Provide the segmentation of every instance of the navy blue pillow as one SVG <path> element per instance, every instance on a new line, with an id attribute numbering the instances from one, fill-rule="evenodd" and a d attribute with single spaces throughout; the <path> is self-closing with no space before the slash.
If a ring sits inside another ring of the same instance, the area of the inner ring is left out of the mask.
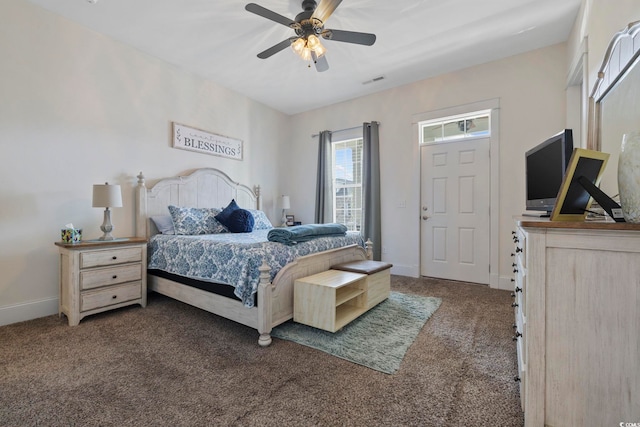
<path id="1" fill-rule="evenodd" d="M 255 222 L 253 215 L 249 211 L 242 209 L 237 209 L 231 213 L 227 224 L 225 224 L 229 230 L 233 233 L 243 233 L 252 232 Z"/>
<path id="2" fill-rule="evenodd" d="M 227 223 L 229 220 L 231 214 L 235 211 L 240 209 L 240 208 L 235 201 L 235 199 L 231 199 L 233 200 L 219 213 L 215 216 L 215 220 L 216 219 L 222 224 L 226 227 L 229 228 Z"/>

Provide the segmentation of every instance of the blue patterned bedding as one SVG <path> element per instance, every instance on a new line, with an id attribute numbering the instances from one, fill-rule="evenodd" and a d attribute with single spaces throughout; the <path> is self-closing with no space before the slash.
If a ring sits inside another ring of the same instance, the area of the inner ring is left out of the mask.
<path id="1" fill-rule="evenodd" d="M 246 307 L 252 307 L 254 303 L 254 295 L 257 291 L 259 280 L 259 267 L 264 260 L 271 268 L 271 282 L 282 267 L 301 256 L 358 243 L 364 247 L 364 241 L 360 234 L 355 232 L 348 232 L 346 236 L 321 237 L 292 246 L 267 241 L 268 228 L 247 233 L 229 233 L 198 235 L 169 235 L 157 234 L 151 238 L 148 247 L 148 268 L 162 270 L 166 272 L 199 280 L 230 285 L 235 288 L 234 293 Z"/>

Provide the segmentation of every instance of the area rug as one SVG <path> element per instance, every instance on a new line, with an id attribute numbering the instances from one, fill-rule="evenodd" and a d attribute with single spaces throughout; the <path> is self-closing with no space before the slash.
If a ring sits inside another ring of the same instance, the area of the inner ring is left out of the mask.
<path id="1" fill-rule="evenodd" d="M 335 356 L 387 374 L 393 374 L 398 370 L 407 351 L 426 322 L 442 303 L 438 298 L 391 292 L 390 297 L 335 333 L 325 331 L 290 321 L 278 326 L 272 330 L 272 336 L 291 341 L 323 351 Z"/>

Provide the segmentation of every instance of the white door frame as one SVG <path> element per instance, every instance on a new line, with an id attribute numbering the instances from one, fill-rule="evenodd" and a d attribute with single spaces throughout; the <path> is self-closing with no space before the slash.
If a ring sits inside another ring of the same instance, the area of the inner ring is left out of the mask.
<path id="1" fill-rule="evenodd" d="M 500 288 L 499 248 L 500 234 L 499 220 L 500 214 L 499 181 L 499 147 L 500 111 L 499 98 L 488 100 L 416 114 L 412 115 L 413 134 L 415 138 L 414 143 L 419 144 L 419 123 L 423 121 L 434 120 L 439 118 L 469 113 L 484 110 L 491 110 L 491 117 L 490 124 L 491 128 L 490 145 L 490 241 L 490 288 Z M 419 230 L 422 225 L 420 218 L 421 213 L 419 210 L 416 216 L 416 224 Z M 420 239 L 418 239 L 418 246 L 417 250 L 421 257 Z M 422 167 L 419 161 L 418 168 Z M 422 188 L 418 194 L 422 194 Z"/>

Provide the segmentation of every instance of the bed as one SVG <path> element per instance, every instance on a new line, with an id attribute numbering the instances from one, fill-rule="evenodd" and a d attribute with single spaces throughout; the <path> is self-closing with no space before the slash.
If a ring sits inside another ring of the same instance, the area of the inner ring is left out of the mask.
<path id="1" fill-rule="evenodd" d="M 148 289 L 258 330 L 258 345 L 267 346 L 271 343 L 271 329 L 293 317 L 293 286 L 296 279 L 327 270 L 332 265 L 350 261 L 372 259 L 372 243 L 368 240 L 364 246 L 354 243 L 323 250 L 318 243 L 317 253 L 310 250 L 283 265 L 274 262 L 268 245 L 260 246 L 251 241 L 254 233 L 244 233 L 249 242 L 251 256 L 260 255 L 262 260 L 246 266 L 252 270 L 246 274 L 257 281 L 252 287 L 256 291 L 251 293 L 252 301 L 247 292 L 241 297 L 229 294 L 229 287 L 224 280 L 219 286 L 207 280 L 185 278 L 180 275 L 149 268 Z M 161 179 L 148 189 L 142 171 L 138 176 L 136 191 L 136 236 L 149 239 L 150 249 L 168 238 L 160 233 L 156 224 L 157 217 L 167 215 L 169 206 L 189 208 L 223 208 L 233 199 L 244 209 L 261 211 L 260 186 L 252 187 L 232 181 L 223 171 L 211 168 L 202 168 L 184 176 Z M 188 245 L 193 236 L 181 236 L 183 244 Z M 212 236 L 204 235 L 204 240 L 217 240 Z M 255 233 L 266 235 L 265 229 Z M 148 258 L 152 261 L 152 254 L 151 250 Z M 283 245 L 277 242 L 270 245 Z"/>

